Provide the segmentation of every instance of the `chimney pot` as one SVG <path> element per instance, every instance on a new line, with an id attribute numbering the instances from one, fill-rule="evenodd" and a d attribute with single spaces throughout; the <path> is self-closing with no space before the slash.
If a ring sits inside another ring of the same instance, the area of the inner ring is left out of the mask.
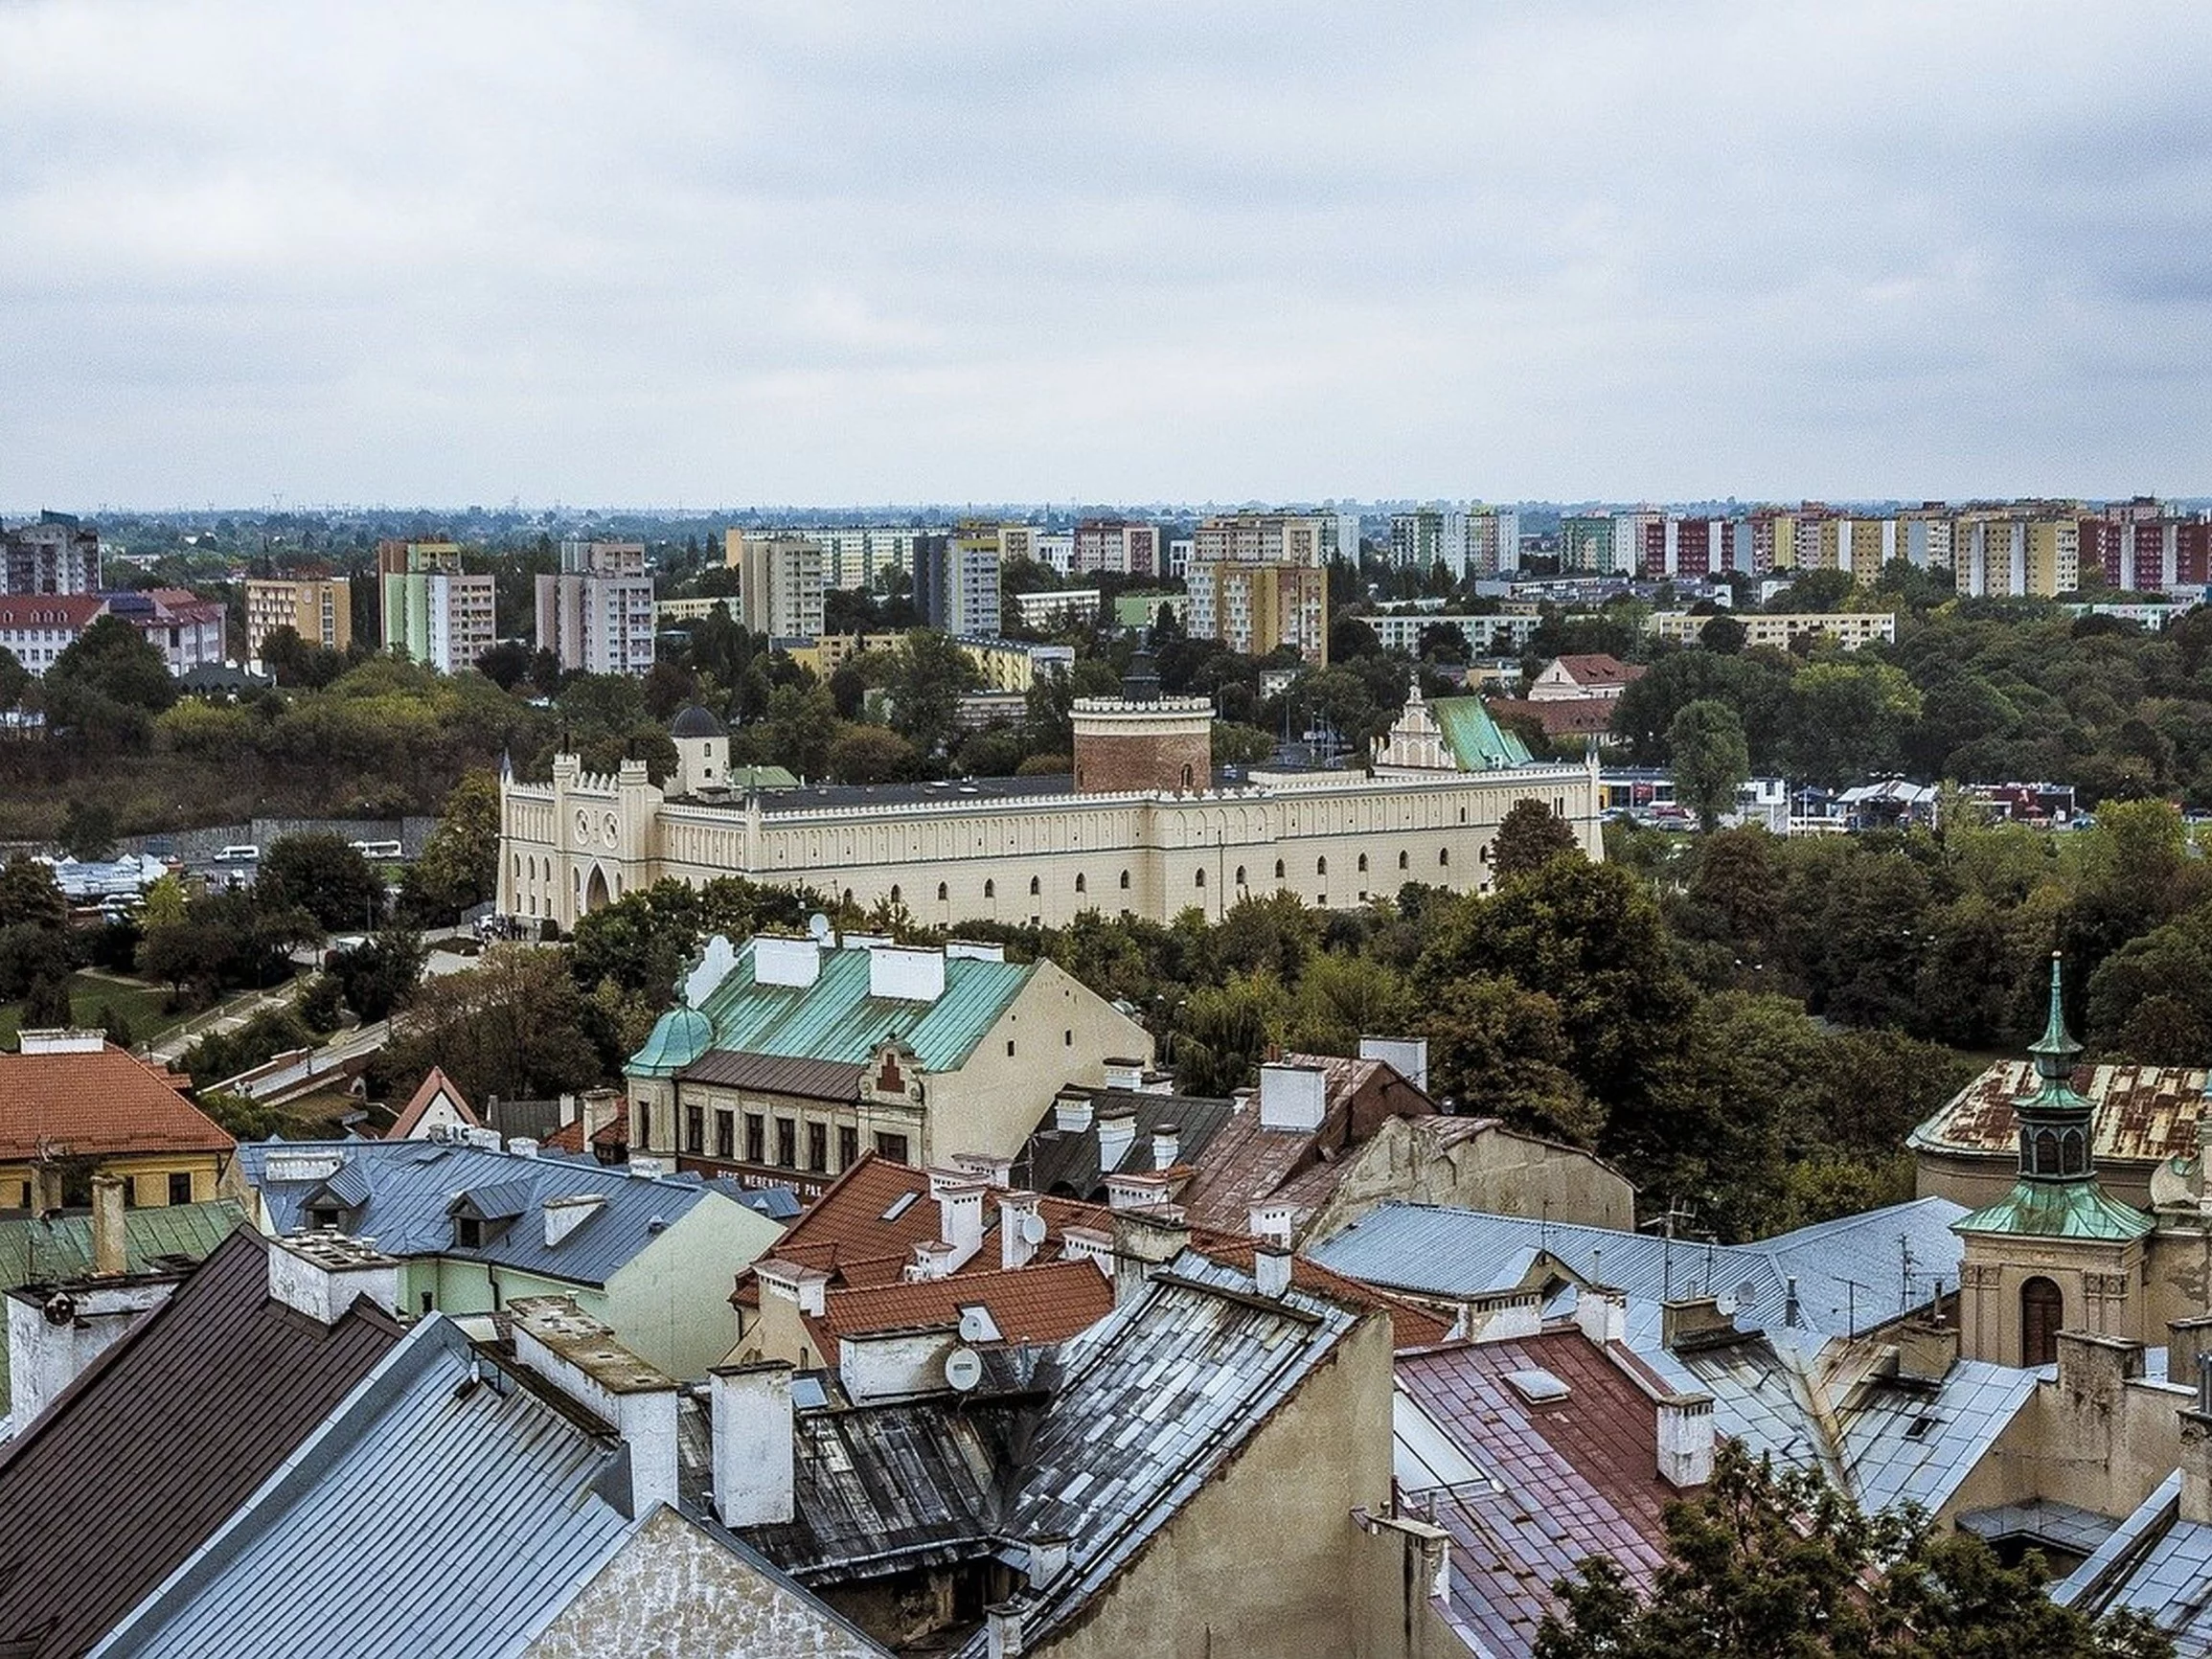
<path id="1" fill-rule="evenodd" d="M 1088 1095 L 1062 1093 L 1054 1102 L 1055 1126 L 1061 1133 L 1079 1134 L 1089 1129 L 1093 1120 L 1092 1101 Z"/>
<path id="2" fill-rule="evenodd" d="M 986 1607 L 987 1659 L 1019 1659 L 1025 1652 L 1022 1613 L 1015 1604 L 1009 1602 Z"/>
<path id="3" fill-rule="evenodd" d="M 1168 1122 L 1157 1126 L 1152 1136 L 1153 1161 L 1155 1170 L 1173 1168 L 1179 1161 L 1179 1125 Z"/>
<path id="4" fill-rule="evenodd" d="M 1134 1143 L 1135 1135 L 1134 1116 L 1132 1110 L 1100 1115 L 1096 1119 L 1101 1174 L 1110 1174 L 1118 1170 Z"/>

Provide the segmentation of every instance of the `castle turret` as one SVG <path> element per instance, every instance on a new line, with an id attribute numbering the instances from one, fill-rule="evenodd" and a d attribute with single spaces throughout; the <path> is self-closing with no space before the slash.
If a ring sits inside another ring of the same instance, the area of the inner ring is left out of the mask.
<path id="1" fill-rule="evenodd" d="M 679 757 L 673 793 L 692 796 L 705 789 L 725 787 L 727 784 L 729 741 L 725 726 L 712 712 L 699 704 L 692 704 L 677 713 L 670 729 Z"/>
<path id="2" fill-rule="evenodd" d="M 1210 786 L 1212 705 L 1205 697 L 1159 697 L 1078 698 L 1073 705 L 1075 788 L 1083 792 L 1165 791 L 1169 792 L 1203 790 Z"/>

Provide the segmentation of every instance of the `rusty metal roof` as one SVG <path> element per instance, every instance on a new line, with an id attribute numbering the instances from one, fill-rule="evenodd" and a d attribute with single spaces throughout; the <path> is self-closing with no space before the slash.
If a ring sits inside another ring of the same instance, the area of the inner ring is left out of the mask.
<path id="1" fill-rule="evenodd" d="M 2169 1156 L 2193 1156 L 2197 1150 L 2197 1127 L 2209 1074 L 2202 1068 L 2101 1064 L 2075 1068 L 2071 1086 L 2092 1103 L 2092 1153 L 2096 1162 L 2153 1164 Z M 1992 1065 L 1907 1137 L 1914 1150 L 2015 1158 L 2018 1125 L 2014 1102 L 2033 1095 L 2040 1083 L 2031 1060 L 2010 1060 Z"/>
<path id="2" fill-rule="evenodd" d="M 713 1050 L 676 1074 L 677 1082 L 709 1084 L 763 1094 L 835 1102 L 850 1102 L 858 1099 L 864 1067 L 860 1063 L 801 1057 Z"/>

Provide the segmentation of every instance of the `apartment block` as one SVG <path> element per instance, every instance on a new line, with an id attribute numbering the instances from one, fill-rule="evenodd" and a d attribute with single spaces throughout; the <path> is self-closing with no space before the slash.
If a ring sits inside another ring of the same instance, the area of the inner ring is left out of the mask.
<path id="1" fill-rule="evenodd" d="M 853 590 L 872 588 L 882 572 L 892 571 L 910 576 L 914 569 L 915 547 L 923 537 L 943 532 L 909 526 L 810 527 L 750 533 L 753 538 L 773 541 L 797 539 L 814 543 L 821 555 L 822 584 L 826 588 Z M 731 531 L 729 538 L 745 533 Z"/>
<path id="2" fill-rule="evenodd" d="M 1236 512 L 1209 516 L 1197 526 L 1193 538 L 1192 565 L 1236 562 L 1320 566 L 1326 562 L 1326 547 L 1331 522 L 1323 517 L 1257 512 Z"/>
<path id="3" fill-rule="evenodd" d="M 559 571 L 536 578 L 536 638 L 540 647 L 555 651 L 563 670 L 643 676 L 653 667 L 655 621 L 652 580 L 646 570 L 644 543 L 568 540 L 561 542 Z"/>
<path id="4" fill-rule="evenodd" d="M 1189 635 L 1218 640 L 1240 654 L 1262 656 L 1285 645 L 1293 646 L 1308 664 L 1323 667 L 1327 661 L 1327 570 L 1323 567 L 1291 562 L 1194 561 L 1189 574 Z"/>
<path id="5" fill-rule="evenodd" d="M 1954 579 L 1958 594 L 1968 597 L 2053 597 L 2078 588 L 2080 580 L 2080 521 L 2073 517 L 2033 517 L 1976 512 L 1961 515 L 1954 530 Z"/>
<path id="6" fill-rule="evenodd" d="M 342 652 L 352 645 L 351 585 L 344 578 L 324 576 L 285 579 L 251 579 L 245 584 L 245 656 L 259 662 L 268 634 L 279 626 L 290 626 L 305 643 Z"/>
<path id="7" fill-rule="evenodd" d="M 1560 568 L 1563 571 L 1588 571 L 1603 574 L 1624 573 L 1633 568 L 1632 550 L 1616 550 L 1616 519 L 1610 514 L 1575 514 L 1562 517 L 1560 535 Z"/>
<path id="8" fill-rule="evenodd" d="M 1519 534 L 1516 511 L 1480 506 L 1455 507 L 1432 506 L 1391 515 L 1391 562 L 1398 567 L 1426 571 L 1441 565 L 1455 580 L 1470 576 L 1491 576 L 1517 567 Z"/>
<path id="9" fill-rule="evenodd" d="M 1160 535 L 1155 526 L 1118 519 L 1085 519 L 1074 529 L 1071 551 L 1073 573 L 1086 575 L 1100 572 L 1149 577 L 1158 573 L 1160 565 Z"/>
<path id="10" fill-rule="evenodd" d="M 411 659 L 445 674 L 469 669 L 496 643 L 493 577 L 463 572 L 460 546 L 451 542 L 380 541 L 377 550 L 382 616 L 382 643 L 384 649 L 402 651 Z"/>
<path id="11" fill-rule="evenodd" d="M 1745 629 L 1745 647 L 1786 648 L 1799 636 L 1826 634 L 1848 651 L 1871 643 L 1895 643 L 1896 618 L 1895 612 L 1868 612 L 1742 614 L 1724 612 Z M 1647 631 L 1671 643 L 1686 646 L 1699 645 L 1704 628 L 1717 617 L 1679 611 L 1654 612 L 1646 623 Z"/>
<path id="12" fill-rule="evenodd" d="M 824 598 L 829 557 L 820 543 L 809 537 L 785 534 L 765 534 L 730 530 L 725 536 L 725 562 L 739 572 L 739 622 L 750 631 L 781 639 L 816 636 L 824 632 Z"/>
<path id="13" fill-rule="evenodd" d="M 34 522 L 11 529 L 0 529 L 0 593 L 11 595 L 86 595 L 100 592 L 103 586 L 101 547 L 97 530 L 83 526 L 75 515 L 47 511 Z"/>
<path id="14" fill-rule="evenodd" d="M 939 533 L 921 538 L 915 546 L 914 602 L 924 624 L 953 634 L 993 636 L 1001 632 L 1001 567 L 996 534 L 977 531 L 955 534 Z"/>

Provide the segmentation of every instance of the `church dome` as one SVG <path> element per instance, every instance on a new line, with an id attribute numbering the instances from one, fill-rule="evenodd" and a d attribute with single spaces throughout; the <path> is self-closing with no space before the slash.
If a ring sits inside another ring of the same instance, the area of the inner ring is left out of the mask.
<path id="1" fill-rule="evenodd" d="M 713 713 L 701 705 L 694 704 L 681 709 L 672 723 L 671 736 L 678 739 L 718 739 L 727 736 L 725 726 Z"/>
<path id="2" fill-rule="evenodd" d="M 630 1075 L 670 1076 L 697 1060 L 712 1045 L 714 1033 L 711 1021 L 700 1011 L 680 1005 L 661 1016 L 642 1048 L 628 1059 L 626 1069 Z"/>

